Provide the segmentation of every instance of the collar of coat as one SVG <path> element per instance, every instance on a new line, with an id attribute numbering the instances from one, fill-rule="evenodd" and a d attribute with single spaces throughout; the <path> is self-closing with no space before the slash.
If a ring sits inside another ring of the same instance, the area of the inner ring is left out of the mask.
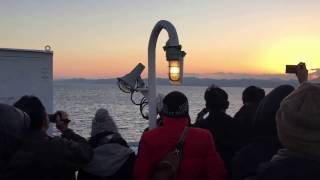
<path id="1" fill-rule="evenodd" d="M 176 118 L 168 117 L 165 116 L 163 122 L 163 126 L 171 126 L 180 127 L 178 126 L 184 127 L 189 125 L 189 119 L 186 117 L 180 117 Z"/>

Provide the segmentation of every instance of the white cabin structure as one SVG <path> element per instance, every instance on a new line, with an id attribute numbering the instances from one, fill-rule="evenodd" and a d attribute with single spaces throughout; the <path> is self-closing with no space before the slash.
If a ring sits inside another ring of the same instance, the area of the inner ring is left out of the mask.
<path id="1" fill-rule="evenodd" d="M 46 46 L 44 50 L 16 49 L 0 48 L 0 103 L 12 104 L 23 95 L 34 95 L 40 98 L 49 113 L 52 113 L 53 109 L 53 51 L 51 51 L 50 46 Z"/>

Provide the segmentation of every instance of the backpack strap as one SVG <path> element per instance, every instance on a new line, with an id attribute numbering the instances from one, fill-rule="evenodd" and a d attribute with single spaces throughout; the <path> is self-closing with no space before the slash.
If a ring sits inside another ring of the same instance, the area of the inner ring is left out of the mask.
<path id="1" fill-rule="evenodd" d="M 189 127 L 185 127 L 182 133 L 178 142 L 176 146 L 177 149 L 182 152 L 186 136 L 189 130 Z"/>

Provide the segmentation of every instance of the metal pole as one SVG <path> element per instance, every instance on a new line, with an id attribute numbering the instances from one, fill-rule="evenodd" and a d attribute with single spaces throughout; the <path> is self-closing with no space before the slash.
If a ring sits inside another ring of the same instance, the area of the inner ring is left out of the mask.
<path id="1" fill-rule="evenodd" d="M 170 22 L 165 20 L 160 20 L 154 27 L 151 33 L 148 46 L 148 93 L 149 115 L 149 128 L 152 129 L 157 127 L 156 120 L 157 116 L 156 107 L 156 55 L 155 53 L 157 40 L 160 33 L 162 29 L 164 29 L 168 32 L 169 38 L 168 42 L 167 40 L 167 45 L 172 46 L 178 46 L 179 42 L 176 30 L 174 26 Z"/>

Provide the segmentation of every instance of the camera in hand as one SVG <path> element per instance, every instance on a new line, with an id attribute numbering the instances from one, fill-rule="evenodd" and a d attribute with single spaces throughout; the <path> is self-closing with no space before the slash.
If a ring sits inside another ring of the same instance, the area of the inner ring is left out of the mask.
<path id="1" fill-rule="evenodd" d="M 67 123 L 71 122 L 70 121 L 69 119 L 62 119 L 61 111 L 60 113 L 59 111 L 53 114 L 49 114 L 48 117 L 49 115 L 49 121 L 52 123 L 56 123 L 57 116 L 59 116 L 62 122 L 63 121 Z"/>
<path id="2" fill-rule="evenodd" d="M 48 114 L 49 120 L 51 123 L 55 123 L 56 121 L 57 114 L 56 113 L 54 114 Z"/>
<path id="3" fill-rule="evenodd" d="M 295 74 L 297 73 L 297 67 L 299 66 L 295 65 L 286 65 L 286 73 Z"/>

